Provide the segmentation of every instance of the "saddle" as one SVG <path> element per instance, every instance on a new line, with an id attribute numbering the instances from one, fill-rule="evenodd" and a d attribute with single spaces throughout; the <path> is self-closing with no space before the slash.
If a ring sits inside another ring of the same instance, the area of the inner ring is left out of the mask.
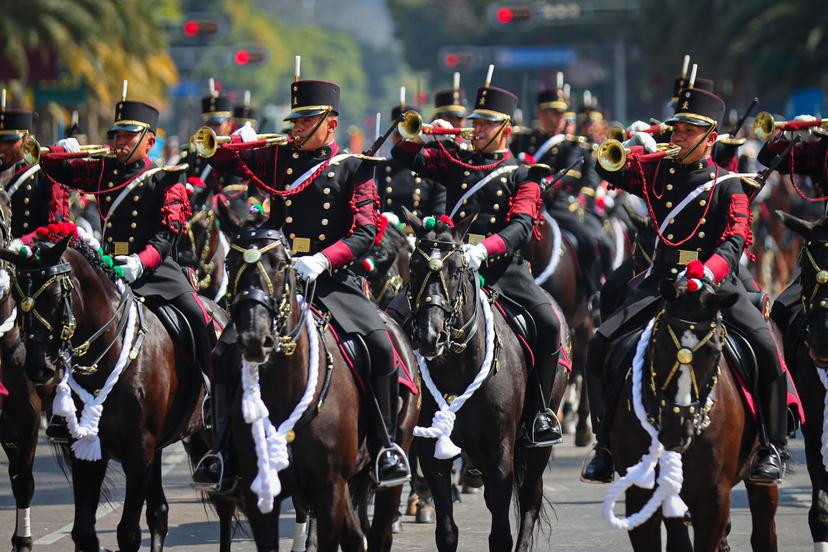
<path id="1" fill-rule="evenodd" d="M 527 362 L 529 366 L 534 366 L 534 350 L 538 337 L 536 322 L 528 311 L 524 310 L 522 306 L 502 295 L 499 295 L 493 304 L 501 313 L 506 320 L 518 339 L 526 357 Z"/>

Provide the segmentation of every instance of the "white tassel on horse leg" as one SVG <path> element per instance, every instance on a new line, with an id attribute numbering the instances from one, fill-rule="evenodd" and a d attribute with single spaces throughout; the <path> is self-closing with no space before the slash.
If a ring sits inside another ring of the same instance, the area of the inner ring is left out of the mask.
<path id="1" fill-rule="evenodd" d="M 20 537 L 27 538 L 31 537 L 30 508 L 17 508 L 17 520 L 15 534 L 16 537 Z"/>
<path id="2" fill-rule="evenodd" d="M 824 400 L 823 419 L 823 423 L 821 439 L 821 453 L 823 461 L 823 467 L 825 471 L 828 471 L 828 368 L 821 366 L 815 366 L 817 373 L 825 391 Z"/>
<path id="3" fill-rule="evenodd" d="M 828 552 L 828 542 L 815 542 L 814 545 L 814 551 L 817 552 Z"/>

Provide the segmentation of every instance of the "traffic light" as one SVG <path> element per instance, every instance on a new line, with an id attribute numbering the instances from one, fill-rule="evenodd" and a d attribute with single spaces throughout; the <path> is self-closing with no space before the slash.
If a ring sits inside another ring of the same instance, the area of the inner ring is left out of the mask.
<path id="1" fill-rule="evenodd" d="M 494 4 L 489 7 L 489 19 L 491 24 L 496 30 L 507 31 L 527 29 L 536 24 L 536 6 L 533 4 Z"/>
<path id="2" fill-rule="evenodd" d="M 438 61 L 443 69 L 450 72 L 459 71 L 471 71 L 480 68 L 484 63 L 482 52 L 481 48 L 469 47 L 444 47 L 438 53 Z"/>
<path id="3" fill-rule="evenodd" d="M 267 51 L 263 48 L 259 46 L 249 46 L 235 49 L 232 54 L 232 61 L 234 65 L 241 67 L 258 64 L 266 60 L 267 56 Z"/>
<path id="4" fill-rule="evenodd" d="M 184 19 L 181 25 L 181 29 L 185 39 L 194 40 L 194 39 L 207 40 L 217 37 L 221 32 L 223 28 L 221 20 L 217 18 L 208 16 L 192 16 Z"/>

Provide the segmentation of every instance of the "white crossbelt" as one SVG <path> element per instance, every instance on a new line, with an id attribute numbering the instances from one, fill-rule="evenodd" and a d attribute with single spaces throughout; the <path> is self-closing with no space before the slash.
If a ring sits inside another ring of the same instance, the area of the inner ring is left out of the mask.
<path id="1" fill-rule="evenodd" d="M 493 171 L 480 180 L 465 193 L 457 202 L 452 209 L 449 216 L 453 218 L 460 208 L 464 201 L 470 197 L 492 180 L 500 175 L 510 173 L 517 169 L 519 165 L 509 165 L 507 166 L 501 167 Z"/>

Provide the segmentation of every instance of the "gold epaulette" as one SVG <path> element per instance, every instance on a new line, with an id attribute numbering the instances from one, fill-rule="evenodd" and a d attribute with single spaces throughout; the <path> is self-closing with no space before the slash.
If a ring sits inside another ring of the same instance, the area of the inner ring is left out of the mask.
<path id="1" fill-rule="evenodd" d="M 727 145 L 740 146 L 746 143 L 746 138 L 733 138 L 729 137 L 727 138 L 723 138 L 717 141 Z"/>
<path id="2" fill-rule="evenodd" d="M 165 165 L 160 168 L 166 172 L 179 172 L 186 171 L 189 167 L 189 163 L 181 163 L 174 165 Z"/>
<path id="3" fill-rule="evenodd" d="M 742 182 L 752 188 L 757 189 L 761 189 L 762 185 L 755 180 L 755 179 L 748 177 L 741 177 Z"/>
<path id="4" fill-rule="evenodd" d="M 376 156 L 369 156 L 362 154 L 353 154 L 353 157 L 365 161 L 375 163 L 383 163 L 388 161 L 388 158 L 384 157 Z"/>

